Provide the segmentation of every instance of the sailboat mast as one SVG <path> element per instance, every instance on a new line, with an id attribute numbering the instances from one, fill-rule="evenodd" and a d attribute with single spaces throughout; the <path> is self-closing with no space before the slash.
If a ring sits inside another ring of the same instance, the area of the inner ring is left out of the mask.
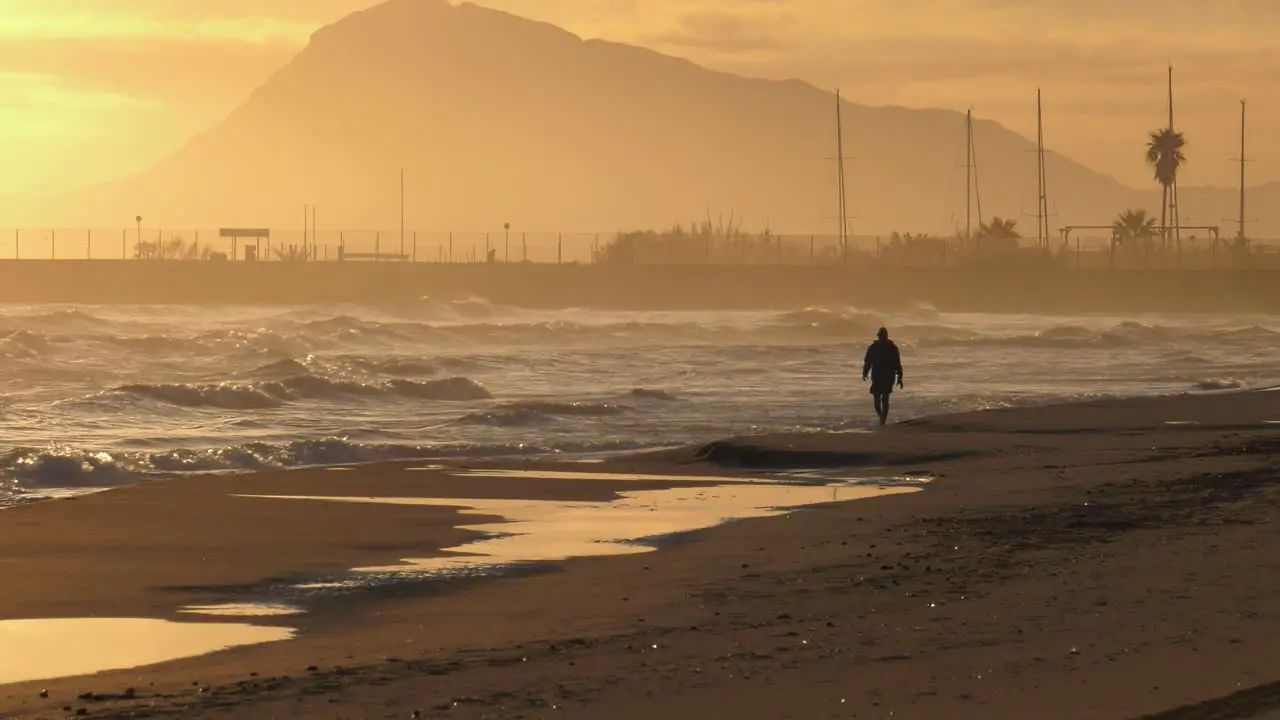
<path id="1" fill-rule="evenodd" d="M 972 175 L 972 183 L 974 203 L 977 214 L 977 219 L 980 233 L 984 221 L 984 217 L 982 209 L 980 185 L 976 157 L 976 144 L 974 141 L 974 129 L 970 109 L 969 124 L 969 141 L 970 155 L 969 164 Z"/>
<path id="2" fill-rule="evenodd" d="M 1176 169 L 1170 191 L 1169 202 L 1170 221 L 1173 229 L 1175 246 L 1181 252 L 1180 231 L 1180 221 L 1178 207 L 1178 187 Z M 1173 65 L 1168 66 L 1168 99 L 1169 121 L 1168 128 L 1170 133 L 1174 132 L 1174 118 L 1173 75 Z"/>
<path id="3" fill-rule="evenodd" d="M 1241 99 L 1241 133 L 1239 161 L 1240 165 L 1238 231 L 1237 237 L 1243 241 L 1245 237 L 1245 214 L 1246 192 L 1245 188 L 1246 144 L 1246 101 Z"/>
<path id="4" fill-rule="evenodd" d="M 1042 120 L 1041 91 L 1037 88 L 1037 178 L 1038 182 L 1037 201 L 1037 235 L 1038 247 L 1043 245 L 1046 240 L 1043 230 L 1045 221 L 1044 214 L 1044 202 L 1045 196 L 1044 179 L 1043 131 Z"/>
<path id="5" fill-rule="evenodd" d="M 847 256 L 847 199 L 845 178 L 843 142 L 841 97 L 840 90 L 836 89 L 837 159 L 838 185 L 839 228 L 841 248 L 841 252 Z"/>
<path id="6" fill-rule="evenodd" d="M 1048 217 L 1049 218 L 1047 195 L 1047 171 L 1045 159 L 1042 102 L 1041 90 L 1037 88 L 1037 140 L 1039 196 L 1038 205 L 1038 235 L 1043 246 L 1047 248 L 1050 237 Z"/>
<path id="7" fill-rule="evenodd" d="M 972 159 L 973 155 L 972 142 L 972 111 L 970 108 L 966 114 L 966 158 L 965 162 L 966 176 L 966 229 L 965 236 L 967 240 L 972 237 Z"/>

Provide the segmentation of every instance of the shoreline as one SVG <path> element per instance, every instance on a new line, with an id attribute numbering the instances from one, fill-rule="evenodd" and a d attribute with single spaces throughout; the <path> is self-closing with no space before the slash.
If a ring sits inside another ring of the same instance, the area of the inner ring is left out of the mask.
<path id="1" fill-rule="evenodd" d="M 523 464 L 591 466 L 652 456 L 677 457 L 694 448 L 710 447 L 725 442 L 728 438 L 709 438 L 690 445 L 663 443 L 617 450 L 591 450 L 576 452 L 546 450 L 529 454 L 514 453 L 476 456 L 452 452 L 350 462 L 318 463 L 250 468 L 231 468 L 185 471 L 143 471 L 130 474 L 129 481 L 107 485 L 96 485 L 80 481 L 66 485 L 51 484 L 26 488 L 18 479 L 11 480 L 12 488 L 7 495 L 0 493 L 0 511 L 25 505 L 72 498 L 143 484 L 172 482 L 205 477 L 234 477 L 287 472 L 399 467 L 443 462 L 454 467 L 488 463 L 499 468 Z M 890 425 L 905 425 L 990 412 L 1013 412 L 1097 403 L 1123 403 L 1185 397 L 1207 397 L 1280 391 L 1280 383 L 1251 387 L 1196 388 L 1175 392 L 1103 397 L 1085 400 L 1065 400 L 1049 397 L 996 408 L 956 411 L 931 415 L 911 416 L 895 421 Z M 854 432 L 876 432 L 874 420 L 868 419 L 865 425 L 838 429 L 813 428 L 782 433 L 788 435 L 824 435 Z M 777 437 L 777 433 L 765 433 L 762 437 Z"/>
<path id="2" fill-rule="evenodd" d="M 1081 403 L 920 418 L 878 432 L 750 437 L 587 464 L 514 461 L 507 469 L 698 476 L 860 466 L 870 475 L 930 475 L 924 492 L 825 505 L 796 514 L 719 524 L 645 554 L 572 559 L 509 576 L 407 585 L 332 597 L 303 615 L 251 619 L 257 625 L 297 627 L 296 639 L 97 676 L 0 687 L 0 713 L 39 718 L 64 706 L 84 707 L 89 717 L 121 717 L 143 706 L 202 718 L 232 706 L 244 718 L 366 712 L 395 706 L 396 716 L 514 716 L 554 705 L 571 717 L 705 716 L 710 707 L 732 709 L 738 717 L 849 717 L 896 708 L 905 717 L 1142 717 L 1276 682 L 1264 660 L 1280 628 L 1266 601 L 1280 577 L 1272 523 L 1278 503 L 1280 392 L 1252 391 Z M 235 493 L 384 497 L 593 499 L 603 502 L 628 489 L 658 490 L 671 482 L 467 477 L 393 471 L 384 465 L 181 479 L 0 512 L 0 532 L 10 539 L 0 559 L 18 591 L 0 601 L 3 617 L 147 616 L 174 619 L 180 603 L 214 593 L 241 601 L 265 580 L 316 576 L 433 553 L 474 537 L 453 509 L 348 503 L 234 504 Z M 69 539 L 58 527 L 82 527 L 97 541 Z M 1159 678 L 1149 685 L 1120 682 L 1127 675 Z M 1079 693 L 1086 679 L 1107 691 Z M 136 698 L 105 697 L 135 687 Z"/>

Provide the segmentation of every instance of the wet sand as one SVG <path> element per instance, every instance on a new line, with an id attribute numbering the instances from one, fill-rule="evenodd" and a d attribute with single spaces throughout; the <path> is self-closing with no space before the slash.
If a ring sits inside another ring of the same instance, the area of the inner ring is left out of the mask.
<path id="1" fill-rule="evenodd" d="M 134 670 L 0 687 L 0 716 L 61 718 L 82 709 L 87 717 L 382 717 L 761 718 L 1262 718 L 1279 711 L 1280 549 L 1275 526 L 1280 487 L 1280 392 L 1105 402 L 938 417 L 863 433 L 746 438 L 591 465 L 537 465 L 555 470 L 739 476 L 748 470 L 859 466 L 870 475 L 930 476 L 923 492 L 827 505 L 780 517 L 746 520 L 670 540 L 656 553 L 570 560 L 507 577 L 396 584 L 312 602 L 304 615 L 250 619 L 253 623 L 298 628 L 297 638 Z M 371 497 L 528 498 L 601 501 L 627 489 L 670 487 L 677 482 L 458 477 L 407 465 L 188 479 L 0 511 L 1 618 L 141 617 L 193 620 L 177 611 L 185 605 L 253 600 L 263 585 L 428 557 L 473 535 L 454 526 L 477 522 L 448 508 L 241 498 L 242 494 Z"/>

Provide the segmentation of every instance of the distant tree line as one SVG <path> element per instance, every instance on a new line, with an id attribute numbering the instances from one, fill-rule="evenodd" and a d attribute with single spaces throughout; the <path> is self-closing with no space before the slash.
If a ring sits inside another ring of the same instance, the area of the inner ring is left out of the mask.
<path id="1" fill-rule="evenodd" d="M 201 246 L 196 242 L 190 242 L 180 236 L 175 235 L 166 240 L 134 242 L 133 257 L 138 260 L 183 260 L 224 261 L 228 259 L 227 252 L 219 251 L 208 245 Z M 314 258 L 314 252 L 306 246 L 291 244 L 272 247 L 271 253 L 278 260 L 284 262 L 305 262 Z"/>
<path id="2" fill-rule="evenodd" d="M 814 261 L 831 262 L 841 254 L 838 248 L 826 247 L 817 250 L 806 244 L 789 243 L 769 229 L 753 232 L 743 230 L 741 221 L 731 217 L 726 221 L 722 218 L 714 223 L 710 218 L 688 225 L 677 224 L 663 231 L 634 231 L 617 233 L 614 238 L 596 251 L 595 262 L 606 264 L 705 264 L 709 263 L 766 264 L 809 262 L 812 254 Z"/>
<path id="3" fill-rule="evenodd" d="M 135 242 L 133 250 L 135 259 L 144 260 L 208 260 L 213 258 L 215 251 L 209 246 L 200 247 L 195 243 L 190 243 L 180 236 L 172 236 L 168 240 L 144 241 Z"/>
<path id="4" fill-rule="evenodd" d="M 748 232 L 732 219 L 713 222 L 709 219 L 686 226 L 678 224 L 666 230 L 621 232 L 596 251 L 595 262 L 606 264 L 705 264 L 714 263 L 737 264 L 837 264 L 852 256 L 867 260 L 878 256 L 887 260 L 925 261 L 945 261 L 949 257 L 974 254 L 991 255 L 1017 252 L 1020 237 L 1015 220 L 995 217 L 982 224 L 972 238 L 946 237 L 898 232 L 892 234 L 873 251 L 866 247 L 841 247 L 828 241 L 819 246 L 794 237 L 785 238 L 767 229 L 757 232 Z"/>

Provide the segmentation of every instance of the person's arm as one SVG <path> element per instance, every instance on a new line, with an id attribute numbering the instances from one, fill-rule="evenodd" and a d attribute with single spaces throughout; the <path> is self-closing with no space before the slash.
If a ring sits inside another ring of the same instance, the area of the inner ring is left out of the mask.
<path id="1" fill-rule="evenodd" d="M 904 375 L 901 360 L 901 355 L 899 350 L 895 345 L 894 352 L 894 359 L 896 371 L 898 378 L 898 384 L 899 388 L 903 388 L 903 381 Z"/>
<path id="2" fill-rule="evenodd" d="M 869 346 L 864 357 L 864 364 L 862 374 L 862 380 L 867 381 L 872 365 L 872 357 L 874 346 Z"/>

